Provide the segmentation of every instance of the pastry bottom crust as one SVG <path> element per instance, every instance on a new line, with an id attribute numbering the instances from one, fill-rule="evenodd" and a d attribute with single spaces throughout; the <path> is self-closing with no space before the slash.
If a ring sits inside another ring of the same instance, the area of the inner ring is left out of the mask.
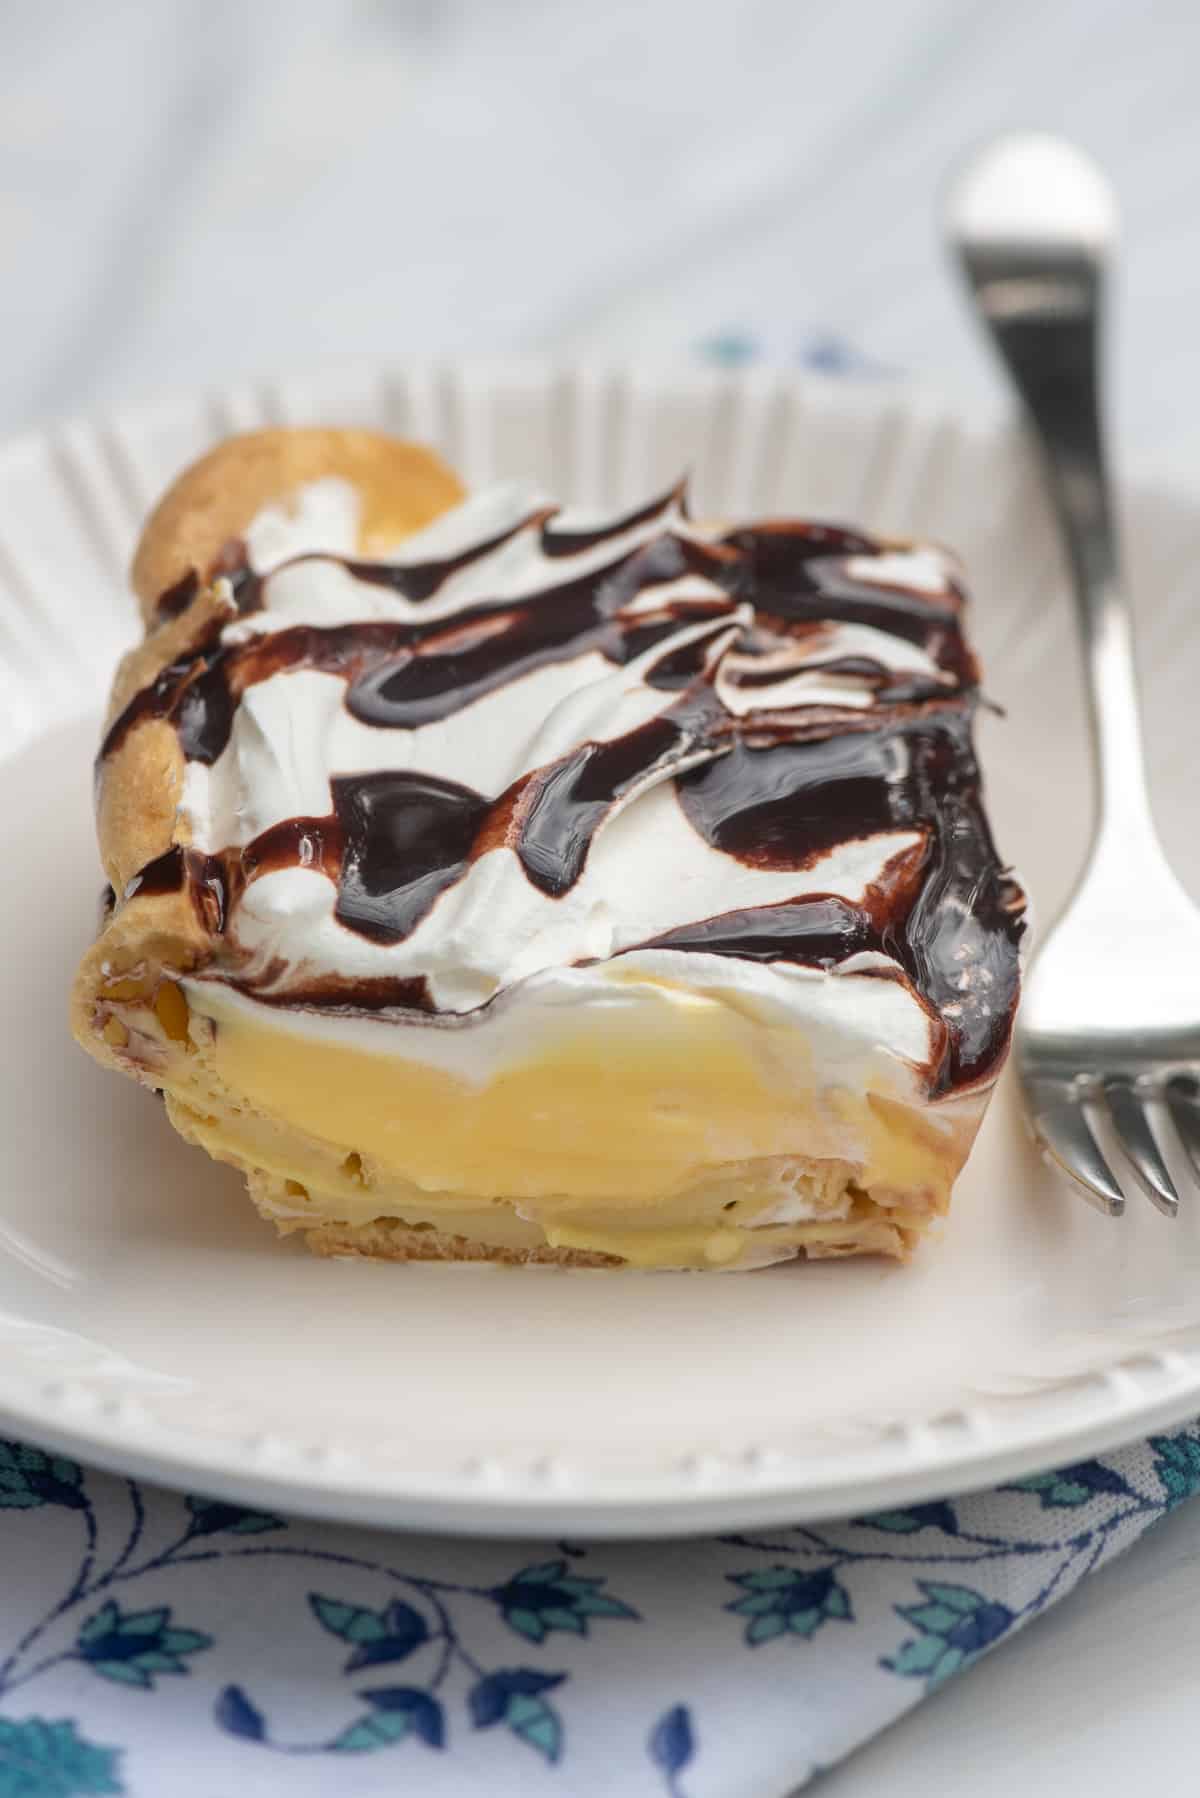
<path id="1" fill-rule="evenodd" d="M 403 1216 L 384 1215 L 356 1224 L 329 1218 L 318 1222 L 297 1214 L 299 1198 L 295 1183 L 261 1169 L 235 1163 L 246 1176 L 249 1193 L 261 1215 L 282 1234 L 300 1233 L 310 1250 L 324 1257 L 360 1257 L 398 1261 L 457 1261 L 515 1266 L 548 1265 L 582 1268 L 627 1268 L 638 1263 L 623 1255 L 535 1240 L 505 1244 L 441 1227 L 433 1220 L 411 1221 Z M 787 1244 L 778 1244 L 771 1259 L 828 1259 L 874 1253 L 903 1261 L 937 1214 L 932 1209 L 924 1219 L 907 1210 L 895 1216 L 859 1192 L 849 1203 L 850 1215 L 841 1218 L 830 1216 L 790 1228 Z M 796 1188 L 808 1183 L 815 1190 L 830 1188 L 829 1167 L 814 1162 L 807 1173 L 792 1156 L 774 1172 Z M 738 1255 L 725 1264 L 731 1270 L 756 1265 L 756 1250 L 772 1247 L 766 1240 L 757 1244 L 754 1237 L 770 1238 L 774 1232 L 767 1225 L 760 1230 L 742 1228 Z M 728 1170 L 713 1169 L 712 1186 L 720 1191 L 728 1189 Z M 510 1226 L 516 1221 L 501 1200 L 492 1205 Z M 710 1214 L 700 1230 L 720 1222 Z M 536 1225 L 529 1227 L 529 1237 L 537 1235 Z"/>
<path id="2" fill-rule="evenodd" d="M 548 1265 L 582 1268 L 611 1268 L 623 1265 L 617 1258 L 597 1252 L 538 1245 L 522 1248 L 503 1248 L 472 1240 L 460 1234 L 443 1231 L 431 1225 L 412 1227 L 399 1219 L 384 1218 L 359 1226 L 332 1223 L 304 1231 L 305 1244 L 315 1253 L 328 1258 L 355 1257 L 399 1261 L 485 1262 L 507 1266 Z"/>
<path id="3" fill-rule="evenodd" d="M 330 1224 L 304 1232 L 306 1244 L 317 1255 L 328 1257 L 360 1257 L 399 1261 L 487 1262 L 512 1266 L 544 1264 L 578 1268 L 617 1268 L 629 1266 L 620 1258 L 590 1251 L 536 1245 L 526 1249 L 502 1249 L 427 1226 L 413 1227 L 398 1219 L 382 1218 L 370 1224 L 357 1226 Z M 910 1251 L 903 1231 L 880 1218 L 851 1226 L 835 1239 L 805 1246 L 794 1259 L 829 1259 L 876 1253 L 895 1259 L 907 1259 Z"/>

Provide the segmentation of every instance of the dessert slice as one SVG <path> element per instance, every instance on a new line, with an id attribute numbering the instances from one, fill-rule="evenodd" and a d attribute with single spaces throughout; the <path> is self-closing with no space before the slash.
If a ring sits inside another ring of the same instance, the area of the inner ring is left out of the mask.
<path id="1" fill-rule="evenodd" d="M 323 1253 L 743 1270 L 798 1255 L 905 1254 L 946 1207 L 1007 1051 L 1018 988 L 1024 897 L 997 857 L 983 810 L 971 734 L 978 670 L 963 635 L 960 573 L 945 553 L 800 521 L 729 525 L 693 521 L 681 489 L 616 519 L 582 518 L 515 484 L 468 496 L 429 451 L 357 432 L 274 431 L 230 440 L 181 477 L 149 521 L 132 570 L 147 634 L 119 671 L 98 765 L 98 829 L 111 897 L 74 989 L 75 1034 L 96 1057 L 162 1091 L 180 1134 L 243 1170 L 262 1215 Z"/>

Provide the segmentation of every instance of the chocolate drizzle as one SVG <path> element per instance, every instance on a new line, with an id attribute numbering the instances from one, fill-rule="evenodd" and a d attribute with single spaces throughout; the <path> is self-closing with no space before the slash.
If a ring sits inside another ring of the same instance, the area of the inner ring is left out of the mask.
<path id="1" fill-rule="evenodd" d="M 408 936 L 440 895 L 465 872 L 479 828 L 489 808 L 488 802 L 466 787 L 430 776 L 400 772 L 386 772 L 332 780 L 335 813 L 343 846 L 336 914 L 342 923 L 377 942 L 394 943 Z"/>
<path id="2" fill-rule="evenodd" d="M 221 646 L 220 637 L 224 621 L 219 617 L 190 653 L 164 667 L 154 681 L 134 695 L 110 725 L 99 748 L 98 769 L 118 751 L 136 727 L 149 720 L 164 720 L 174 723 L 185 758 L 206 763 L 215 761 L 228 740 L 237 701 L 227 676 L 232 652 Z"/>
<path id="3" fill-rule="evenodd" d="M 663 516 L 672 506 L 677 507 L 681 516 L 687 518 L 686 483 L 680 482 L 664 495 L 633 511 L 594 529 L 566 531 L 548 519 L 542 526 L 540 540 L 542 552 L 549 557 L 565 557 L 587 552 L 602 544 Z"/>
<path id="4" fill-rule="evenodd" d="M 596 650 L 615 665 L 625 664 L 694 619 L 729 616 L 728 601 L 677 601 L 657 611 L 620 615 L 633 599 L 697 567 L 696 547 L 666 536 L 603 567 L 520 603 L 486 602 L 426 623 L 372 621 L 326 628 L 298 624 L 230 646 L 220 644 L 221 623 L 191 655 L 171 664 L 116 717 L 100 748 L 101 763 L 114 752 L 137 724 L 150 717 L 174 722 L 186 758 L 208 764 L 217 760 L 228 742 L 241 693 L 251 686 L 283 672 L 307 668 L 347 679 L 347 708 L 361 722 L 387 729 L 412 729 L 447 717 L 537 668 Z M 352 571 L 357 565 L 330 557 Z"/>
<path id="5" fill-rule="evenodd" d="M 762 962 L 789 961 L 828 970 L 867 948 L 879 947 L 868 911 L 836 896 L 816 894 L 800 900 L 730 912 L 675 929 L 639 945 L 637 949 L 658 948 L 726 955 Z"/>
<path id="6" fill-rule="evenodd" d="M 224 932 L 229 919 L 233 896 L 239 896 L 245 881 L 239 878 L 234 889 L 232 871 L 241 868 L 236 850 L 214 855 L 175 845 L 145 866 L 126 889 L 124 897 L 158 897 L 185 891 L 189 893 L 203 926 L 213 934 Z"/>
<path id="7" fill-rule="evenodd" d="M 571 892 L 604 821 L 647 786 L 671 782 L 684 816 L 714 852 L 760 870 L 804 872 L 846 842 L 900 833 L 907 839 L 860 903 L 819 892 L 692 922 L 637 946 L 835 969 L 860 953 L 888 959 L 869 971 L 907 980 L 933 1019 L 941 1046 L 930 1089 L 943 1092 L 988 1075 L 1006 1047 L 1016 1000 L 1024 898 L 999 861 L 986 823 L 971 736 L 978 667 L 961 631 L 963 596 L 953 581 L 934 593 L 863 575 L 885 546 L 837 527 L 766 522 L 711 540 L 687 534 L 676 492 L 597 531 L 563 531 L 545 509 L 441 561 L 379 564 L 327 556 L 359 581 L 391 590 L 405 603 L 402 616 L 329 626 L 297 625 L 224 642 L 221 624 L 131 701 L 104 738 L 101 763 L 147 718 L 170 721 L 187 760 L 212 765 L 228 745 L 243 693 L 268 678 L 307 668 L 341 678 L 349 714 L 379 732 L 412 731 L 446 719 L 546 665 L 597 654 L 616 669 L 639 659 L 638 682 L 665 695 L 659 714 L 610 739 L 580 742 L 557 760 L 525 771 L 498 799 L 423 772 L 379 771 L 333 777 L 329 815 L 288 819 L 244 848 L 208 855 L 177 847 L 142 871 L 139 893 L 189 890 L 212 934 L 225 933 L 249 884 L 276 869 L 313 868 L 337 886 L 336 917 L 345 928 L 384 946 L 405 941 L 480 855 L 503 844 L 513 850 L 531 885 L 553 899 Z M 615 546 L 606 560 L 514 599 L 501 591 L 453 611 L 414 612 L 524 532 L 535 537 L 550 565 Z M 429 1005 L 423 979 L 348 981 L 302 974 L 276 1002 L 374 1009 Z M 886 654 L 836 648 L 837 625 L 865 626 L 922 651 L 929 669 L 890 668 Z M 223 566 L 242 613 L 270 603 L 269 580 L 246 567 L 243 546 L 231 544 Z M 189 575 L 158 602 L 162 616 L 184 612 L 199 587 Z M 812 676 L 825 697 L 798 704 L 796 676 Z M 630 549 L 614 540 L 662 520 L 660 530 Z M 721 693 L 740 693 L 737 715 L 722 704 Z M 857 697 L 831 704 L 840 682 Z"/>
<path id="8" fill-rule="evenodd" d="M 636 787 L 652 779 L 663 764 L 678 758 L 685 738 L 680 723 L 668 716 L 652 720 L 612 742 L 586 744 L 532 781 L 529 797 L 523 808 L 516 850 L 527 876 L 536 887 L 552 897 L 561 897 L 576 883 L 582 871 L 592 839 L 609 812 Z"/>
<path id="9" fill-rule="evenodd" d="M 355 577 L 369 584 L 386 587 L 413 602 L 426 601 L 433 597 L 453 575 L 484 559 L 532 527 L 540 527 L 548 515 L 543 511 L 531 514 L 514 525 L 452 556 L 422 563 L 386 564 L 362 561 L 347 561 L 345 565 Z"/>
<path id="10" fill-rule="evenodd" d="M 858 559 L 878 557 L 882 547 L 868 538 L 832 527 L 772 523 L 736 530 L 723 539 L 726 546 L 738 552 L 736 580 L 759 614 L 777 626 L 833 622 L 866 626 L 920 647 L 954 684 L 966 688 L 978 684 L 978 666 L 961 630 L 962 594 L 954 585 L 942 596 L 856 576 L 849 565 Z"/>
<path id="11" fill-rule="evenodd" d="M 924 845 L 922 879 L 904 891 L 872 889 L 861 907 L 826 897 L 788 907 L 768 907 L 708 920 L 701 927 L 709 953 L 756 955 L 746 944 L 780 938 L 789 945 L 774 958 L 828 966 L 862 950 L 875 950 L 899 963 L 932 1012 L 947 1025 L 936 1090 L 983 1075 L 1005 1045 L 1017 996 L 1024 897 L 999 862 L 982 806 L 980 779 L 971 741 L 971 714 L 964 705 L 898 716 L 879 729 L 760 748 L 742 742 L 721 759 L 677 777 L 684 813 L 712 846 L 755 866 L 804 869 L 847 838 L 917 831 Z M 655 946 L 680 946 L 676 932 Z"/>
<path id="12" fill-rule="evenodd" d="M 159 595 L 154 608 L 157 623 L 164 623 L 183 615 L 201 592 L 220 576 L 227 580 L 239 615 L 248 615 L 262 609 L 262 577 L 251 568 L 246 544 L 239 537 L 229 541 L 218 553 L 209 566 L 203 580 L 197 568 L 191 568 L 177 581 Z"/>
<path id="13" fill-rule="evenodd" d="M 183 577 L 161 593 L 156 603 L 156 612 L 163 621 L 179 617 L 186 611 L 201 589 L 201 584 L 195 569 L 189 569 Z"/>
<path id="14" fill-rule="evenodd" d="M 767 868 L 808 868 L 823 854 L 847 839 L 935 825 L 941 796 L 931 768 L 944 769 L 953 756 L 938 758 L 936 747 L 949 737 L 966 753 L 964 719 L 958 712 L 894 719 L 881 728 L 763 745 L 740 738 L 722 758 L 679 775 L 677 786 L 683 810 L 699 833 L 715 848 L 747 864 Z"/>

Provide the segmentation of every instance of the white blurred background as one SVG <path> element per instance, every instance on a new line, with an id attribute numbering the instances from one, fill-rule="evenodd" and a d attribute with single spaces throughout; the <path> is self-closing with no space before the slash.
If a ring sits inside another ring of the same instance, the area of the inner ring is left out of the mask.
<path id="1" fill-rule="evenodd" d="M 550 0 L 0 0 L 0 314 L 4 323 L 0 431 L 228 375 L 285 372 L 318 357 L 446 349 L 675 354 L 717 337 L 731 357 L 754 345 L 773 359 L 866 360 L 988 406 L 999 402 L 938 252 L 935 199 L 946 168 L 975 139 L 1005 125 L 1034 125 L 1070 133 L 1107 163 L 1124 201 L 1127 254 L 1114 351 L 1124 462 L 1189 478 L 1200 433 L 1200 225 L 1191 214 L 1200 131 L 1196 100 L 1200 7 L 1188 0 Z"/>

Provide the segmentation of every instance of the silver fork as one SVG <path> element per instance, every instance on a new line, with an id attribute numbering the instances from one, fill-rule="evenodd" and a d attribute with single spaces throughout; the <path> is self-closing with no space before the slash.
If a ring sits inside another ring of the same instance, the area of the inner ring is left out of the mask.
<path id="1" fill-rule="evenodd" d="M 1088 864 L 1071 900 L 1033 961 L 1016 1029 L 1015 1058 L 1033 1131 L 1050 1158 L 1101 1210 L 1119 1216 L 1130 1179 L 1167 1215 L 1175 1215 L 1179 1196 L 1150 1122 L 1147 1102 L 1162 1099 L 1198 1180 L 1200 1166 L 1200 915 L 1167 864 L 1151 819 L 1139 723 L 1130 609 L 1123 587 L 1102 441 L 1098 341 L 1105 278 L 1117 238 L 1115 205 L 1105 177 L 1070 145 L 1046 136 L 1017 135 L 994 141 L 972 160 L 951 187 L 946 214 L 947 235 L 964 268 L 974 303 L 1024 404 L 1043 452 L 1049 487 L 1068 552 L 1086 672 L 1100 798 Z M 1111 1166 L 1093 1125 L 1105 1114 L 1115 1148 Z M 1046 803 L 1054 804 L 1054 768 L 1048 766 Z"/>

